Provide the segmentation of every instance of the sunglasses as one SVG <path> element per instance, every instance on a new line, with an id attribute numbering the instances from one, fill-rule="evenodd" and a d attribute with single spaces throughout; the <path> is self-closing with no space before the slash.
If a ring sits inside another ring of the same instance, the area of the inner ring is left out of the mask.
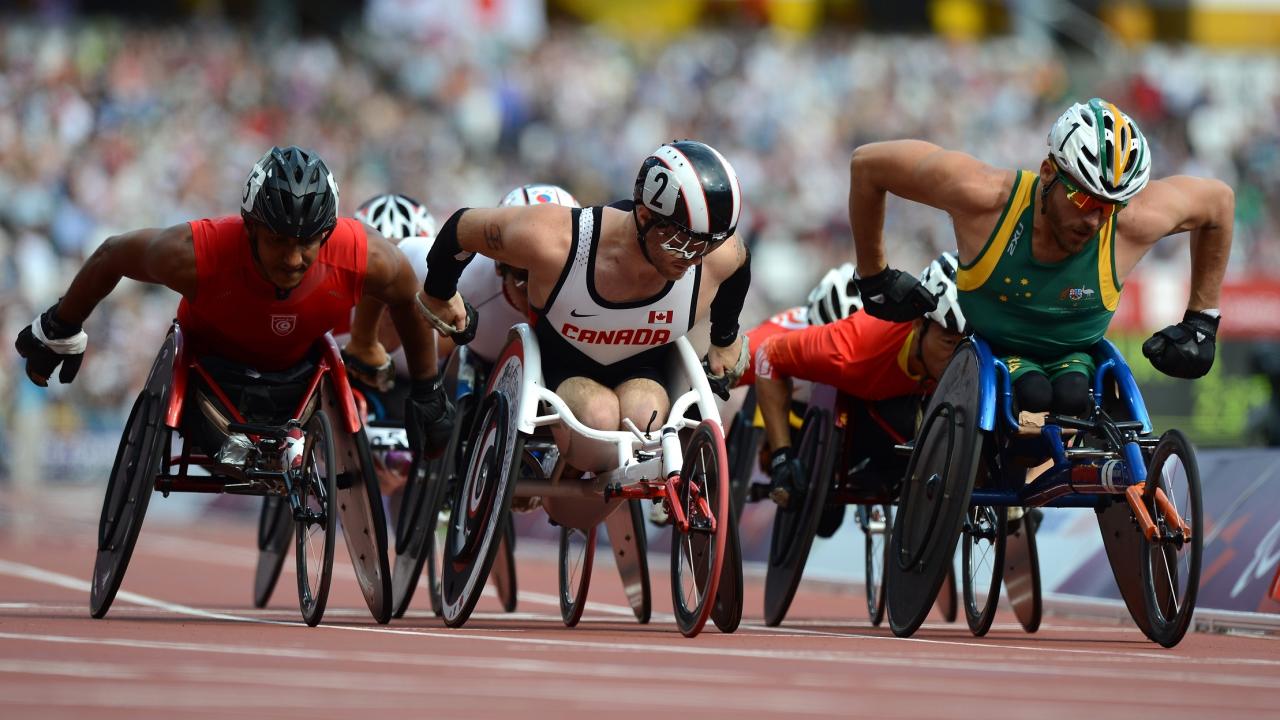
<path id="1" fill-rule="evenodd" d="M 1104 218 L 1109 218 L 1113 216 L 1120 210 L 1127 206 L 1127 201 L 1114 202 L 1100 199 L 1079 188 L 1055 163 L 1054 166 L 1057 178 L 1063 185 L 1068 200 L 1082 212 L 1087 213 L 1100 209 Z"/>
<path id="2" fill-rule="evenodd" d="M 684 228 L 669 222 L 663 222 L 654 228 L 664 240 L 660 244 L 661 248 L 669 254 L 679 259 L 690 260 L 705 256 L 716 249 L 728 237 L 720 237 L 708 234 L 694 233 Z"/>

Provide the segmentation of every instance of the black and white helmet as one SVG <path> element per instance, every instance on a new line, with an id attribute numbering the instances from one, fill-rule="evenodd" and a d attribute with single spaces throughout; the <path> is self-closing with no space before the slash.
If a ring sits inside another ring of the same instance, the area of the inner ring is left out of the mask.
<path id="1" fill-rule="evenodd" d="M 925 313 L 925 317 L 954 332 L 966 333 L 968 329 L 966 320 L 960 308 L 956 278 L 958 267 L 958 260 L 954 253 L 944 252 L 932 261 L 919 275 L 919 282 L 937 298 L 937 307 L 932 311 Z"/>
<path id="2" fill-rule="evenodd" d="M 574 196 L 560 186 L 547 184 L 528 184 L 512 189 L 501 201 L 500 206 L 504 207 L 513 206 L 528 206 L 542 204 L 553 204 L 573 208 L 580 208 L 581 206 Z"/>
<path id="3" fill-rule="evenodd" d="M 399 194 L 383 194 L 372 197 L 361 204 L 354 214 L 354 218 L 371 226 L 388 239 L 399 240 L 415 237 L 434 239 L 437 228 L 435 219 L 424 205 L 407 196 Z"/>
<path id="4" fill-rule="evenodd" d="M 732 166 L 718 151 L 706 144 L 692 140 L 679 140 L 661 146 L 645 159 L 635 181 L 633 199 L 637 207 L 643 205 L 661 220 L 672 224 L 683 230 L 686 236 L 680 246 L 667 248 L 698 256 L 707 254 L 734 234 L 742 209 L 742 200 L 738 177 Z"/>
<path id="5" fill-rule="evenodd" d="M 809 294 L 807 317 L 810 325 L 825 325 L 849 316 L 863 308 L 859 291 L 854 281 L 855 266 L 848 262 L 828 271 Z"/>
<path id="6" fill-rule="evenodd" d="M 295 146 L 283 148 L 274 147 L 258 160 L 247 178 L 242 196 L 241 213 L 243 218 L 259 222 L 276 235 L 298 238 L 310 238 L 331 233 L 337 222 L 338 187 L 332 174 L 318 155 Z"/>

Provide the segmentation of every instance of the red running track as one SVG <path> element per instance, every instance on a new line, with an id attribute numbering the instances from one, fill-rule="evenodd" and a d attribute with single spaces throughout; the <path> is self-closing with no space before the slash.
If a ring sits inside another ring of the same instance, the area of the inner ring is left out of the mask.
<path id="1" fill-rule="evenodd" d="M 749 578 L 746 619 L 737 633 L 723 636 L 711 627 L 695 640 L 680 637 L 671 616 L 665 557 L 652 558 L 656 619 L 646 627 L 634 623 L 606 549 L 602 548 L 583 623 L 569 630 L 559 622 L 554 559 L 548 548 L 525 543 L 517 551 L 521 592 L 517 614 L 502 614 L 495 596 L 486 597 L 465 629 L 451 631 L 432 615 L 421 589 L 408 616 L 387 626 L 375 625 L 362 604 L 342 543 L 324 626 L 308 629 L 299 620 L 291 558 L 268 610 L 251 607 L 255 525 L 244 521 L 201 517 L 198 523 L 148 518 L 121 593 L 106 620 L 89 619 L 87 603 L 95 534 L 92 512 L 20 511 L 11 497 L 0 496 L 0 718 L 396 718 L 658 718 L 680 714 L 709 718 L 824 717 L 927 718 L 1274 718 L 1280 715 L 1280 639 L 1195 633 L 1173 650 L 1160 649 L 1130 626 L 1049 616 L 1040 632 L 1027 636 L 1004 611 L 987 638 L 973 639 L 965 627 L 932 620 L 908 641 L 867 625 L 859 588 L 841 592 L 803 584 L 783 628 L 765 628 L 760 618 L 762 579 Z"/>

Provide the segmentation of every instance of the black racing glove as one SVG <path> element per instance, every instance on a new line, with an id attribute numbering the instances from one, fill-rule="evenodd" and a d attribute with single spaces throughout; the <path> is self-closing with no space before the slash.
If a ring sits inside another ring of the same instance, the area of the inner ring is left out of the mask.
<path id="1" fill-rule="evenodd" d="M 446 451 L 455 421 L 455 409 L 445 393 L 441 376 L 428 380 L 415 379 L 411 381 L 411 392 L 405 403 L 405 424 L 411 451 L 427 458 L 438 458 Z"/>
<path id="2" fill-rule="evenodd" d="M 60 364 L 59 380 L 64 384 L 72 382 L 81 366 L 87 342 L 87 336 L 80 326 L 69 325 L 57 319 L 56 312 L 58 305 L 54 304 L 19 333 L 15 343 L 18 353 L 27 360 L 26 373 L 29 379 L 38 386 L 47 387 L 49 379 Z"/>
<path id="3" fill-rule="evenodd" d="M 802 508 L 806 485 L 803 467 L 799 459 L 794 457 L 790 448 L 784 448 L 773 453 L 770 459 L 769 473 L 771 481 L 770 498 L 781 508 L 788 511 L 794 511 Z"/>
<path id="4" fill-rule="evenodd" d="M 887 268 L 880 272 L 864 278 L 855 278 L 863 303 L 864 310 L 874 317 L 893 322 L 906 322 L 914 320 L 937 308 L 937 299 L 911 274 L 893 268 Z"/>
<path id="5" fill-rule="evenodd" d="M 1211 369 L 1215 357 L 1216 335 L 1220 319 L 1198 311 L 1187 310 L 1181 322 L 1158 331 L 1143 344 L 1142 351 L 1156 369 L 1169 376 L 1190 379 L 1202 377 Z"/>

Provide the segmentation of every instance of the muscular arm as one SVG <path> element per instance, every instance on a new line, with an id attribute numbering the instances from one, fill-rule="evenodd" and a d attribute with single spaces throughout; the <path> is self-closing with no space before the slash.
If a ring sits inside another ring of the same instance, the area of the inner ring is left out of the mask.
<path id="1" fill-rule="evenodd" d="M 110 237 L 98 247 L 78 272 L 58 307 L 58 319 L 72 325 L 81 325 L 100 301 L 108 295 L 123 277 L 166 286 L 189 298 L 194 298 L 197 286 L 197 274 L 191 228 L 185 223 L 161 229 L 141 229 Z"/>
<path id="2" fill-rule="evenodd" d="M 886 192 L 950 213 L 957 225 L 957 235 L 962 258 L 971 257 L 980 249 L 981 240 L 972 240 L 973 233 L 964 232 L 963 225 L 994 209 L 998 212 L 1009 183 L 1009 172 L 991 167 L 964 153 L 949 151 L 930 143 L 917 140 L 901 140 L 867 144 L 857 148 L 851 157 L 849 207 L 859 275 L 866 278 L 886 267 L 883 237 Z M 966 240 L 979 243 L 977 248 L 966 248 Z"/>
<path id="3" fill-rule="evenodd" d="M 1233 234 L 1234 194 L 1231 188 L 1219 180 L 1187 176 L 1174 176 L 1151 182 L 1128 208 L 1117 216 L 1121 244 L 1118 248 L 1123 254 L 1118 260 L 1125 273 L 1161 238 L 1171 234 L 1189 231 L 1192 269 L 1188 310 L 1201 310 L 1219 307 L 1221 286 L 1228 261 Z"/>
<path id="4" fill-rule="evenodd" d="M 458 278 L 472 254 L 478 253 L 510 266 L 529 269 L 533 275 L 543 266 L 553 244 L 547 242 L 547 238 L 568 238 L 569 211 L 565 208 L 549 204 L 529 207 L 474 208 L 461 211 L 446 222 L 433 247 L 428 262 L 428 278 L 424 286 L 430 296 L 446 301 L 455 290 Z"/>
<path id="5" fill-rule="evenodd" d="M 416 310 L 414 297 L 418 290 L 417 279 L 408 260 L 389 240 L 366 228 L 368 255 L 365 283 L 365 293 L 373 302 L 365 303 L 362 299 L 363 314 L 358 306 L 357 319 L 353 321 L 352 338 L 356 342 L 358 326 L 361 339 L 371 342 L 376 339 L 377 317 L 380 313 L 371 312 L 377 302 L 387 306 L 405 351 L 410 377 L 414 379 L 429 379 L 436 375 L 436 349 L 435 334 Z"/>

